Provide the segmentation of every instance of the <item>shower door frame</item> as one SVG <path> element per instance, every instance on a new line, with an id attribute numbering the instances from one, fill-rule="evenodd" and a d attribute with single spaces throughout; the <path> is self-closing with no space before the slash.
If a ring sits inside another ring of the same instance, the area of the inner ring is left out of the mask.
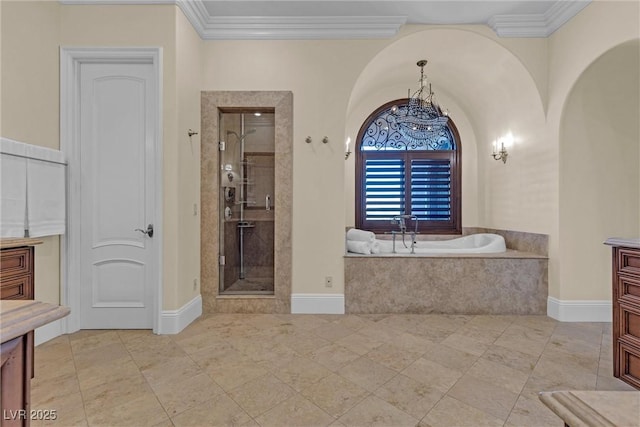
<path id="1" fill-rule="evenodd" d="M 291 313 L 292 244 L 291 240 L 293 187 L 292 183 L 293 153 L 293 97 L 291 91 L 203 91 L 201 97 L 202 127 L 201 154 L 201 227 L 203 235 L 201 241 L 201 288 L 203 300 L 203 307 L 206 312 L 245 312 L 268 313 Z M 220 111 L 235 110 L 239 111 L 253 109 L 269 109 L 274 112 L 275 122 L 275 183 L 274 204 L 277 208 L 274 217 L 274 291 L 272 295 L 235 295 L 221 294 L 219 289 L 219 261 L 221 253 L 219 245 L 220 221 L 219 115 Z"/>

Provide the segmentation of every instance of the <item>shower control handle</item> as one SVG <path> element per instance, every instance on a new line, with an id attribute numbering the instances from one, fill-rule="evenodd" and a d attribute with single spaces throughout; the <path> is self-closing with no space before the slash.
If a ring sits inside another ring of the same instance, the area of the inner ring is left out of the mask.
<path id="1" fill-rule="evenodd" d="M 270 195 L 266 195 L 265 200 L 265 209 L 268 211 L 272 210 L 271 209 L 271 197 Z"/>
<path id="2" fill-rule="evenodd" d="M 151 238 L 152 238 L 154 233 L 154 229 L 152 224 L 149 224 L 146 230 L 140 229 L 139 228 L 134 230 L 134 231 L 138 231 L 146 235 Z"/>

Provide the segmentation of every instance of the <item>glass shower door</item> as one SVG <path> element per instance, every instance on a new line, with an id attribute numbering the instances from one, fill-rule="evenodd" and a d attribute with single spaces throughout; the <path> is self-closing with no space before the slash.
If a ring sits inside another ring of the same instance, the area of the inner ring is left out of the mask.
<path id="1" fill-rule="evenodd" d="M 275 147 L 274 116 L 273 111 L 238 111 L 220 112 L 220 138 L 221 142 L 220 161 L 220 226 L 219 245 L 221 258 L 219 294 L 274 294 L 274 216 L 276 211 L 275 200 L 275 171 L 274 157 Z"/>

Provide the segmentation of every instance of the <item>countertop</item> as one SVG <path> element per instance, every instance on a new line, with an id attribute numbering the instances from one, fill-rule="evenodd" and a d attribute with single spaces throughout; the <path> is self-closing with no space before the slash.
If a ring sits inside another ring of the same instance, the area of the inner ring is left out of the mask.
<path id="1" fill-rule="evenodd" d="M 2 238 L 0 241 L 0 249 L 12 248 L 26 246 L 32 246 L 42 244 L 43 240 L 35 238 Z"/>
<path id="2" fill-rule="evenodd" d="M 538 398 L 566 423 L 569 427 L 589 426 L 608 427 L 620 426 L 629 427 L 640 427 L 640 391 L 554 391 L 540 393 Z"/>
<path id="3" fill-rule="evenodd" d="M 604 244 L 612 246 L 623 247 L 627 247 L 640 249 L 640 238 L 623 238 L 613 237 L 607 239 Z"/>
<path id="4" fill-rule="evenodd" d="M 6 342 L 12 339 L 25 334 L 30 331 L 64 317 L 70 313 L 70 309 L 67 307 L 31 300 L 0 300 L 0 339 L 2 343 Z"/>

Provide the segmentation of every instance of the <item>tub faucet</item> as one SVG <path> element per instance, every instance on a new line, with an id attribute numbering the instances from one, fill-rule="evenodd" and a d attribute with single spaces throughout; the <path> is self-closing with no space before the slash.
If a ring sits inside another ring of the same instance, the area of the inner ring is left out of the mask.
<path id="1" fill-rule="evenodd" d="M 395 234 L 398 233 L 402 234 L 403 242 L 406 249 L 407 246 L 404 240 L 407 232 L 407 227 L 406 220 L 408 219 L 414 222 L 414 231 L 410 231 L 411 239 L 411 244 L 410 246 L 412 255 L 415 252 L 416 236 L 418 233 L 418 217 L 414 215 L 398 215 L 393 217 L 392 223 L 398 224 L 399 228 L 399 232 L 393 231 L 391 232 L 393 237 L 393 253 L 395 253 Z"/>

